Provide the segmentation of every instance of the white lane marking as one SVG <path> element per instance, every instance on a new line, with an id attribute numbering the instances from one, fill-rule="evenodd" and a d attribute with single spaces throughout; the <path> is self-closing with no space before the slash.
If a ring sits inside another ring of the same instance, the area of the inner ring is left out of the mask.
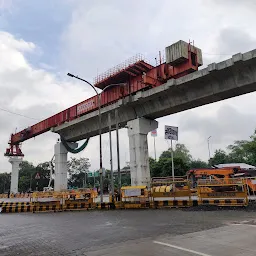
<path id="1" fill-rule="evenodd" d="M 246 226 L 244 227 L 248 226 L 256 228 L 256 225 L 248 224 L 242 224 L 236 223 L 238 224 L 232 224 L 230 225 L 239 226 Z"/>
<path id="2" fill-rule="evenodd" d="M 153 243 L 154 243 L 170 247 L 184 251 L 185 251 L 196 254 L 196 255 L 205 256 L 211 256 L 211 255 L 199 252 L 185 248 L 170 244 L 157 241 L 153 241 Z"/>

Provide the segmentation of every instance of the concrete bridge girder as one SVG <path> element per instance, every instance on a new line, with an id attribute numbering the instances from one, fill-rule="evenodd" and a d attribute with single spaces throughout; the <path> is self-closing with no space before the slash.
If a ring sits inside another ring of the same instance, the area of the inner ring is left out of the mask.
<path id="1" fill-rule="evenodd" d="M 108 113 L 111 112 L 112 125 L 115 126 L 114 112 L 117 108 L 120 127 L 124 127 L 128 122 L 139 117 L 145 117 L 153 120 L 157 118 L 172 114 L 229 98 L 252 92 L 256 90 L 256 50 L 242 54 L 235 54 L 232 58 L 222 62 L 209 64 L 206 68 L 177 79 L 172 79 L 160 86 L 144 91 L 137 92 L 134 96 L 124 98 L 115 103 L 102 108 L 102 129 L 103 133 L 108 131 Z M 81 117 L 52 129 L 52 131 L 60 134 L 70 141 L 78 141 L 90 137 L 98 135 L 98 111 L 94 111 Z"/>
<path id="2" fill-rule="evenodd" d="M 145 120 L 145 123 L 155 122 L 154 119 L 179 112 L 226 99 L 248 93 L 256 90 L 256 50 L 245 53 L 233 55 L 231 59 L 217 63 L 211 63 L 206 68 L 177 79 L 172 79 L 160 86 L 144 91 L 137 92 L 135 95 L 124 98 L 108 106 L 102 107 L 102 133 L 107 132 L 109 127 L 108 118 L 108 113 L 111 113 L 112 126 L 115 126 L 115 111 L 117 110 L 120 127 L 125 127 L 128 121 L 128 128 L 135 126 L 139 127 Z M 130 149 L 132 185 L 147 185 L 150 177 L 148 163 L 147 134 L 153 126 L 145 133 L 141 133 L 140 130 L 135 134 L 128 130 Z M 61 134 L 67 141 L 78 141 L 90 137 L 98 135 L 99 128 L 98 119 L 98 111 L 95 111 L 53 129 L 51 131 Z"/>
<path id="3" fill-rule="evenodd" d="M 243 54 L 239 53 L 234 55 L 230 59 L 217 63 L 211 63 L 206 68 L 177 79 L 172 79 L 160 86 L 144 91 L 137 92 L 135 95 L 127 97 L 102 108 L 102 133 L 107 132 L 109 127 L 108 118 L 108 113 L 111 112 L 112 127 L 115 125 L 114 111 L 118 109 L 119 126 L 124 127 L 130 121 L 142 117 L 152 120 L 168 115 L 226 99 L 252 92 L 256 90 L 256 49 Z M 58 133 L 63 136 L 66 140 L 75 142 L 80 140 L 98 135 L 99 128 L 98 119 L 98 111 L 94 111 L 81 117 L 52 129 L 53 132 Z M 58 165 L 60 169 L 59 176 L 59 181 L 56 189 L 66 188 L 64 177 L 67 173 L 61 171 L 62 165 L 66 171 L 65 165 L 67 152 L 57 149 L 56 153 L 59 157 Z M 22 160 L 12 156 L 9 160 L 12 165 L 12 170 L 11 191 L 15 193 L 18 191 L 18 180 L 19 164 Z"/>

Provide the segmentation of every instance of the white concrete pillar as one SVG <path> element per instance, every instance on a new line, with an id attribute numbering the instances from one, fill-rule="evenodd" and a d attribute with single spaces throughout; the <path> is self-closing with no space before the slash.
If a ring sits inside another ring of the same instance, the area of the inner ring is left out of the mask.
<path id="1" fill-rule="evenodd" d="M 150 186 L 150 177 L 149 160 L 148 151 L 147 134 L 154 129 L 158 128 L 158 122 L 154 120 L 150 120 L 145 118 L 138 118 L 127 123 L 129 140 L 130 159 L 131 181 L 131 186 L 143 185 Z"/>
<path id="2" fill-rule="evenodd" d="M 23 159 L 23 157 L 15 156 L 11 156 L 10 158 L 9 156 L 9 161 L 12 165 L 11 182 L 10 194 L 11 193 L 18 193 L 18 187 L 19 171 L 20 167 L 19 166 Z"/>
<path id="3" fill-rule="evenodd" d="M 67 173 L 68 169 L 67 166 L 67 156 L 68 152 L 62 142 L 57 142 L 54 147 L 55 161 L 55 170 L 54 187 L 54 191 L 59 191 L 67 189 Z M 68 143 L 70 147 L 75 148 L 79 145 L 76 143 Z"/>

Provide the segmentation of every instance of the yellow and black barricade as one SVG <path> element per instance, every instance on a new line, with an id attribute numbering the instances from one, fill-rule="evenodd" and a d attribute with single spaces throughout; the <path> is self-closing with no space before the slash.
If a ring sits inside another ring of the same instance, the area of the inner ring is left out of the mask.
<path id="1" fill-rule="evenodd" d="M 153 201 L 153 204 L 152 204 L 155 209 L 162 208 L 183 207 L 190 207 L 191 205 L 191 201 L 189 200 L 164 200 L 162 201 Z"/>
<path id="2" fill-rule="evenodd" d="M 48 212 L 52 211 L 54 212 L 58 211 L 62 211 L 62 204 L 61 206 L 60 201 L 51 201 L 43 202 L 37 201 L 39 202 L 34 202 L 33 208 L 33 212 Z"/>
<path id="3" fill-rule="evenodd" d="M 198 189 L 199 205 L 205 205 L 228 206 L 248 206 L 248 196 L 246 184 L 243 179 L 233 178 L 228 179 L 217 179 L 219 180 L 204 179 L 198 180 Z"/>
<path id="4" fill-rule="evenodd" d="M 136 209 L 140 208 L 141 209 L 150 208 L 150 202 L 149 193 L 147 187 L 148 186 L 125 186 L 121 188 L 121 199 L 120 208 L 127 209 Z"/>
<path id="5" fill-rule="evenodd" d="M 33 208 L 33 205 L 29 202 L 5 202 L 0 204 L 1 212 L 4 213 L 12 213 L 28 212 L 32 212 Z"/>
<path id="6" fill-rule="evenodd" d="M 65 211 L 80 210 L 85 210 L 92 209 L 92 203 L 88 201 L 84 200 L 66 200 L 65 203 L 64 209 Z"/>
<path id="7" fill-rule="evenodd" d="M 247 205 L 245 200 L 243 199 L 205 199 L 199 202 L 201 203 L 199 204 L 204 205 L 208 205 L 225 206 L 245 206 Z"/>

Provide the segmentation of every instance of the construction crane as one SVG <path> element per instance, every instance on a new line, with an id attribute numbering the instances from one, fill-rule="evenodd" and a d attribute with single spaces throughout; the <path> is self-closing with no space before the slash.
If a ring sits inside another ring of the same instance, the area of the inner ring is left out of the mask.
<path id="1" fill-rule="evenodd" d="M 250 193 L 253 194 L 256 192 L 256 183 L 252 182 L 255 180 L 251 177 L 255 177 L 255 170 L 247 170 L 243 169 L 238 166 L 233 166 L 231 167 L 213 168 L 209 168 L 193 169 L 188 171 L 187 173 L 187 177 L 192 183 L 192 187 L 196 187 L 198 178 L 199 179 L 208 179 L 210 178 L 214 180 L 219 181 L 223 180 L 225 183 L 229 183 L 230 179 L 233 178 L 239 178 L 244 179 Z"/>
<path id="2" fill-rule="evenodd" d="M 51 184 L 53 180 L 53 177 L 55 173 L 54 162 L 55 155 L 54 155 L 51 160 L 52 161 L 49 161 L 50 172 L 50 176 L 48 186 L 43 188 L 43 191 L 53 191 L 53 186 L 52 188 Z"/>
<path id="3" fill-rule="evenodd" d="M 95 80 L 94 86 L 100 89 L 104 89 L 111 84 L 118 84 L 120 85 L 105 90 L 101 95 L 101 107 L 111 104 L 127 96 L 135 94 L 139 91 L 143 90 L 147 90 L 154 87 L 160 86 L 165 83 L 170 79 L 175 79 L 186 75 L 193 72 L 197 71 L 199 66 L 203 65 L 202 58 L 202 53 L 200 49 L 191 44 L 180 40 L 176 43 L 165 48 L 165 63 L 162 59 L 161 54 L 159 54 L 160 58 L 159 62 L 155 67 L 149 63 L 140 55 L 138 55 L 96 77 Z M 5 156 L 24 156 L 21 150 L 21 143 L 25 141 L 48 131 L 52 128 L 80 117 L 98 109 L 99 104 L 97 95 L 81 102 L 38 123 L 11 135 L 9 142 L 9 147 L 6 149 Z"/>

